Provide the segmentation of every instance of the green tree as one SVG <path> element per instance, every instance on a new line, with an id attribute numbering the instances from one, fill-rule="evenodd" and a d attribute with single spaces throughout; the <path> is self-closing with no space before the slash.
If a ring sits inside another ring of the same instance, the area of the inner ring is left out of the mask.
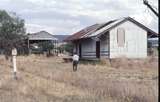
<path id="1" fill-rule="evenodd" d="M 70 54 L 73 54 L 73 44 L 72 43 L 68 43 L 64 45 L 63 46 L 64 50 Z"/>
<path id="2" fill-rule="evenodd" d="M 0 49 L 3 49 L 4 50 L 4 54 L 7 56 L 9 56 L 11 54 L 11 50 L 14 46 L 15 47 L 18 49 L 22 48 L 25 44 L 24 45 L 25 33 L 24 20 L 19 18 L 15 13 L 10 13 L 10 14 L 3 10 L 0 10 Z"/>
<path id="3" fill-rule="evenodd" d="M 51 53 L 51 49 L 52 51 L 54 48 L 54 46 L 52 42 L 50 41 L 46 41 L 38 43 L 39 46 L 42 50 L 43 51 L 47 52 L 47 56 L 53 55 Z"/>

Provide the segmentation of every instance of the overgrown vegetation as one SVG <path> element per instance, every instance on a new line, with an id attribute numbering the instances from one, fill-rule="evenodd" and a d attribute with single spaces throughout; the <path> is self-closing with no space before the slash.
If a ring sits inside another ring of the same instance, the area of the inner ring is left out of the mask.
<path id="1" fill-rule="evenodd" d="M 54 47 L 55 47 L 51 41 L 46 41 L 42 42 L 39 42 L 38 45 L 42 50 L 43 52 L 47 52 L 47 56 L 51 56 L 52 55 L 51 50 L 53 50 L 54 49 L 55 51 Z"/>
<path id="2" fill-rule="evenodd" d="M 22 56 L 17 57 L 18 69 L 18 80 L 16 81 L 12 79 L 12 75 L 9 61 L 7 61 L 0 55 L 0 78 L 1 76 L 0 83 L 0 100 L 3 102 L 158 102 L 158 66 L 155 64 L 158 64 L 158 58 L 151 58 L 139 60 L 117 59 L 118 61 L 112 60 L 112 65 L 116 65 L 113 67 L 106 64 L 102 61 L 103 64 L 79 64 L 77 72 L 72 71 L 72 63 L 63 63 L 62 58 L 56 57 L 52 57 L 48 58 L 42 55 L 39 56 L 31 55 L 26 57 Z M 131 61 L 134 62 L 130 67 L 130 63 Z M 145 63 L 150 63 L 151 65 L 149 66 Z"/>
<path id="3" fill-rule="evenodd" d="M 73 51 L 73 44 L 71 43 L 66 43 L 68 44 L 64 44 L 59 47 L 58 48 L 58 49 L 60 53 L 65 51 L 71 55 L 72 55 Z"/>
<path id="4" fill-rule="evenodd" d="M 71 43 L 66 43 L 68 44 L 64 44 L 61 48 L 63 49 L 70 54 L 74 53 L 73 52 L 73 44 Z"/>
<path id="5" fill-rule="evenodd" d="M 26 39 L 25 34 L 24 20 L 20 18 L 14 13 L 7 13 L 6 11 L 2 10 L 0 10 L 0 46 L 1 52 L 3 51 L 6 56 L 7 59 L 9 55 L 10 57 L 11 51 L 11 50 L 14 46 L 15 47 L 18 49 L 18 53 L 25 54 L 25 51 L 28 51 L 24 48 L 27 48 L 25 42 L 24 38 L 25 39 Z"/>

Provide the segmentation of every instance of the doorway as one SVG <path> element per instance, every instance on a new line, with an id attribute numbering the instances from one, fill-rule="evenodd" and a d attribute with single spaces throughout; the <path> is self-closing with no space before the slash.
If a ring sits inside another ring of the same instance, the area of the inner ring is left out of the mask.
<path id="1" fill-rule="evenodd" d="M 82 53 L 81 55 L 82 51 L 81 43 L 79 43 L 79 56 L 81 59 L 82 55 Z"/>
<path id="2" fill-rule="evenodd" d="M 96 57 L 99 58 L 100 58 L 100 41 L 96 41 Z"/>

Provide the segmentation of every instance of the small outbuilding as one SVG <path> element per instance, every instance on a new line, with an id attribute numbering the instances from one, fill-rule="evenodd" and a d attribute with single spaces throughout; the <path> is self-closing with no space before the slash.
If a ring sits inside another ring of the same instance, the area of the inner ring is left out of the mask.
<path id="1" fill-rule="evenodd" d="M 147 39 L 150 38 L 157 37 L 158 35 L 157 33 L 130 17 L 125 17 L 123 18 L 122 18 L 114 20 L 104 23 L 99 24 L 95 24 L 79 31 L 65 39 L 66 42 L 70 42 L 74 44 L 74 51 L 72 52 L 76 52 L 79 54 L 80 58 L 88 59 L 99 58 L 118 58 L 122 57 L 131 58 L 146 58 L 147 56 L 147 47 L 148 43 Z"/>
<path id="2" fill-rule="evenodd" d="M 30 51 L 31 52 L 35 53 L 39 52 L 37 53 L 42 52 L 46 51 L 44 50 L 46 49 L 42 49 L 38 46 L 41 44 L 41 45 L 44 44 L 42 45 L 46 44 L 51 44 L 51 47 L 53 44 L 54 50 L 56 50 L 58 43 L 58 39 L 51 34 L 45 31 L 39 31 L 41 32 L 33 33 L 28 35 L 28 47 Z M 47 46 L 49 45 L 45 45 Z"/>

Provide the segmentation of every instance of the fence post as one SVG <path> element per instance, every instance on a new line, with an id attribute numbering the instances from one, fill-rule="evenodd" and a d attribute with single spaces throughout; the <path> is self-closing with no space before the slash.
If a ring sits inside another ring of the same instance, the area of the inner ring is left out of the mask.
<path id="1" fill-rule="evenodd" d="M 16 76 L 17 72 L 16 59 L 17 54 L 17 50 L 18 49 L 14 48 L 12 50 L 12 56 L 13 68 L 13 75 L 14 79 L 17 79 L 17 74 Z"/>

